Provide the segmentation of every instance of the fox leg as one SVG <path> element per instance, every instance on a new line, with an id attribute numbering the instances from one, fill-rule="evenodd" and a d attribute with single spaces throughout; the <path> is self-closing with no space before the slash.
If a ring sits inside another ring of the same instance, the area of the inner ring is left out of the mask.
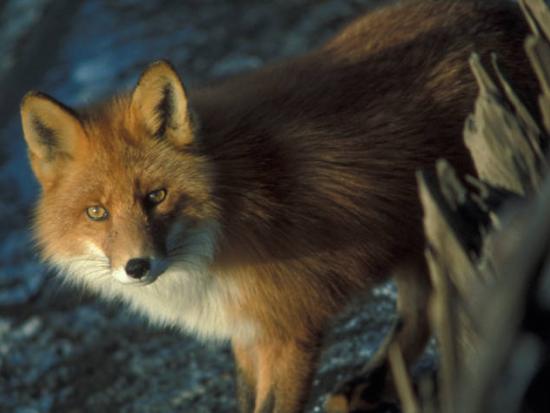
<path id="1" fill-rule="evenodd" d="M 256 397 L 257 373 L 256 369 L 257 359 L 255 348 L 251 346 L 233 342 L 233 351 L 236 367 L 236 376 L 237 398 L 240 413 L 253 413 Z"/>
<path id="2" fill-rule="evenodd" d="M 423 351 L 430 336 L 428 313 L 429 301 L 432 289 L 427 270 L 424 260 L 419 259 L 401 266 L 396 269 L 393 275 L 398 289 L 397 307 L 398 319 L 385 341 L 372 359 L 362 370 L 358 375 L 339 386 L 327 400 L 325 408 L 328 413 L 368 412 L 383 411 L 398 400 L 391 376 L 388 352 L 390 345 L 397 343 L 409 368 Z"/>
<path id="3" fill-rule="evenodd" d="M 319 355 L 319 345 L 318 341 L 304 343 L 297 340 L 275 340 L 251 345 L 233 344 L 237 364 L 238 378 L 238 396 L 241 413 L 297 413 L 301 412 L 307 400 L 314 370 Z"/>

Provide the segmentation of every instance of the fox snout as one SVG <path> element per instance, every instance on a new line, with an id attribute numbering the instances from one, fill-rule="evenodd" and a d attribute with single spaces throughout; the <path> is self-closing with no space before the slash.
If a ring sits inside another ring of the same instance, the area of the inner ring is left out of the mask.
<path id="1" fill-rule="evenodd" d="M 132 278 L 137 279 L 141 279 L 146 276 L 149 272 L 151 268 L 151 264 L 150 259 L 146 258 L 132 258 L 126 263 L 125 268 L 126 274 Z"/>
<path id="2" fill-rule="evenodd" d="M 113 269 L 112 274 L 116 280 L 124 284 L 141 284 L 145 285 L 153 282 L 166 270 L 167 266 L 165 260 L 159 258 L 149 257 L 137 257 L 135 258 L 131 258 L 122 266 L 116 269 Z"/>

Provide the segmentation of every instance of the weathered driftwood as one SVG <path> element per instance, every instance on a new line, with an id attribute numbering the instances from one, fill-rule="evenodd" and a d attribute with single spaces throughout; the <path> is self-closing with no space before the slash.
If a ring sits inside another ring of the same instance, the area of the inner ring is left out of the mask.
<path id="1" fill-rule="evenodd" d="M 481 64 L 478 55 L 473 55 L 470 63 L 473 72 L 477 79 L 480 89 L 474 112 L 467 120 L 464 132 L 464 139 L 474 161 L 479 178 L 495 187 L 505 189 L 520 195 L 527 195 L 540 187 L 541 175 L 540 170 L 546 167 L 540 146 L 541 134 L 540 129 L 525 107 L 519 100 L 506 81 L 500 71 L 495 58 L 493 58 L 494 68 L 499 77 L 498 86 L 490 77 Z"/>
<path id="2" fill-rule="evenodd" d="M 474 113 L 465 121 L 464 140 L 472 155 L 479 178 L 467 177 L 467 185 L 458 179 L 451 165 L 442 160 L 438 163 L 435 176 L 424 172 L 418 174 L 419 190 L 425 213 L 424 221 L 428 244 L 426 254 L 435 290 L 433 305 L 433 322 L 441 354 L 438 401 L 434 402 L 431 391 L 424 391 L 423 403 L 419 403 L 411 394 L 406 372 L 399 369 L 399 352 L 394 351 L 394 374 L 398 376 L 398 387 L 405 398 L 404 408 L 406 412 L 480 413 L 533 411 L 550 412 L 550 393 L 544 387 L 544 380 L 550 378 L 550 205 L 550 181 L 547 152 L 550 125 L 550 10 L 542 0 L 520 0 L 521 5 L 534 34 L 526 40 L 526 50 L 541 87 L 539 101 L 540 116 L 531 113 L 506 80 L 493 57 L 494 78 L 487 72 L 475 55 L 470 59 L 480 90 Z"/>

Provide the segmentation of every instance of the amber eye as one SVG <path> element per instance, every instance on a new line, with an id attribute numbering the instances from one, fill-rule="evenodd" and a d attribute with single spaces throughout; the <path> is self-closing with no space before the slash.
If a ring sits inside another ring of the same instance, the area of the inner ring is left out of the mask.
<path id="1" fill-rule="evenodd" d="M 104 207 L 97 205 L 86 208 L 86 213 L 89 218 L 94 221 L 102 221 L 108 218 L 108 211 Z"/>
<path id="2" fill-rule="evenodd" d="M 166 190 L 164 189 L 158 189 L 147 194 L 146 199 L 149 204 L 154 205 L 160 204 L 165 198 L 166 196 Z"/>

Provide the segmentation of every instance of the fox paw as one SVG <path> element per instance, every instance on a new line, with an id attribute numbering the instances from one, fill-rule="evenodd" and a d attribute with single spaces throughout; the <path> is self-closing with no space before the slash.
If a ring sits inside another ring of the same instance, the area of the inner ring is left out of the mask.
<path id="1" fill-rule="evenodd" d="M 393 403 L 384 399 L 388 371 L 387 364 L 382 365 L 367 371 L 343 383 L 337 387 L 333 393 L 329 395 L 325 403 L 325 409 L 326 413 L 400 413 L 399 408 Z"/>

